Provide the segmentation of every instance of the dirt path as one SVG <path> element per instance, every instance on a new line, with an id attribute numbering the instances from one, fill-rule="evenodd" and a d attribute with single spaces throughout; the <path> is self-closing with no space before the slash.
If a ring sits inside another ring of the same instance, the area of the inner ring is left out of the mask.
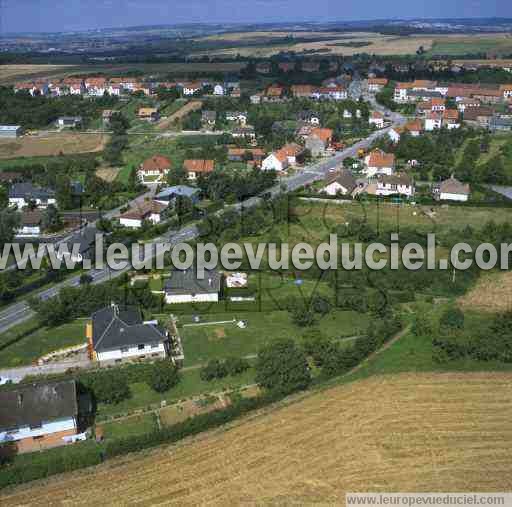
<path id="1" fill-rule="evenodd" d="M 157 127 L 162 130 L 168 129 L 172 124 L 188 115 L 189 114 L 202 108 L 202 102 L 197 100 L 189 102 L 183 106 L 177 111 L 167 118 L 161 121 L 157 125 Z"/>

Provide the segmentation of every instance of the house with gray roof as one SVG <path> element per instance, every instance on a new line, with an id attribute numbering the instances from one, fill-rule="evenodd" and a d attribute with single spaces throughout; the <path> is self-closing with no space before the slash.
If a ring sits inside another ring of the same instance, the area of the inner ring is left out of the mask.
<path id="1" fill-rule="evenodd" d="M 434 186 L 432 190 L 433 192 L 433 197 L 438 200 L 447 200 L 464 202 L 468 200 L 471 192 L 469 184 L 462 183 L 452 175 L 449 179 L 443 181 L 439 184 Z"/>
<path id="2" fill-rule="evenodd" d="M 218 302 L 220 296 L 222 275 L 220 272 L 211 270 L 204 273 L 204 277 L 199 278 L 195 270 L 190 269 L 182 271 L 172 271 L 170 276 L 164 284 L 165 298 L 165 302 L 169 304 L 199 302 Z"/>
<path id="3" fill-rule="evenodd" d="M 193 204 L 199 201 L 200 189 L 184 185 L 177 185 L 165 188 L 154 197 L 154 201 L 161 204 L 168 205 L 175 202 L 177 197 L 186 197 L 192 200 Z"/>
<path id="4" fill-rule="evenodd" d="M 328 177 L 322 190 L 324 192 L 329 195 L 333 196 L 341 194 L 342 195 L 349 195 L 353 192 L 357 185 L 356 180 L 353 175 L 351 171 L 344 169 Z"/>
<path id="5" fill-rule="evenodd" d="M 162 358 L 167 356 L 169 339 L 166 331 L 158 325 L 158 321 L 143 321 L 140 309 L 133 307 L 122 307 L 114 303 L 107 307 L 103 308 L 92 315 L 91 323 L 87 325 L 86 331 L 91 359 L 101 362 L 119 362 L 127 360 L 150 358 Z"/>
<path id="6" fill-rule="evenodd" d="M 63 445 L 78 433 L 78 404 L 76 384 L 74 380 L 66 380 L 57 382 L 19 385 L 10 389 L 0 391 L 0 445 L 12 444 L 17 452 L 31 452 Z"/>
<path id="7" fill-rule="evenodd" d="M 19 210 L 27 206 L 32 202 L 38 206 L 36 207 L 45 208 L 51 204 L 56 205 L 57 203 L 55 196 L 55 192 L 53 190 L 35 186 L 29 182 L 14 183 L 9 190 L 9 205 L 16 206 Z"/>

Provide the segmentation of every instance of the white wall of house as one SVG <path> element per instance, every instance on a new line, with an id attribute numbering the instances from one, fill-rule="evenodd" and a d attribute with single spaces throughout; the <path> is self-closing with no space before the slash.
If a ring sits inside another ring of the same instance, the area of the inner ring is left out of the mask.
<path id="1" fill-rule="evenodd" d="M 375 125 L 376 128 L 380 129 L 384 127 L 384 119 L 382 118 L 370 118 L 369 120 L 369 124 L 371 125 Z"/>
<path id="2" fill-rule="evenodd" d="M 263 160 L 262 165 L 262 170 L 269 170 L 282 171 L 287 168 L 286 167 L 288 162 L 287 160 L 286 163 L 281 162 L 274 154 L 271 154 Z"/>
<path id="3" fill-rule="evenodd" d="M 396 130 L 392 129 L 388 131 L 388 136 L 393 143 L 398 143 L 400 140 L 400 135 Z"/>
<path id="4" fill-rule="evenodd" d="M 149 344 L 144 344 L 113 350 L 97 352 L 97 361 L 109 361 L 123 359 L 129 359 L 142 356 L 151 356 L 152 354 L 165 355 L 166 353 L 164 342 Z"/>
<path id="5" fill-rule="evenodd" d="M 10 197 L 9 200 L 9 205 L 15 206 L 13 205 L 15 205 L 20 209 L 26 206 L 30 203 L 23 198 L 16 198 Z M 34 199 L 34 201 L 38 207 L 45 208 L 49 205 L 52 204 L 56 206 L 57 202 L 55 198 L 49 198 L 48 200 L 43 203 L 43 201 L 39 199 Z"/>
<path id="6" fill-rule="evenodd" d="M 336 181 L 331 183 L 323 188 L 323 192 L 331 196 L 334 196 L 338 194 L 346 195 L 348 194 L 348 190 L 338 182 L 337 183 Z"/>
<path id="7" fill-rule="evenodd" d="M 76 430 L 77 428 L 75 418 L 71 417 L 69 418 L 62 418 L 51 421 L 43 422 L 41 427 L 31 429 L 29 426 L 25 426 L 6 432 L 7 431 L 0 432 L 0 442 L 16 441 L 28 438 L 32 438 L 65 431 Z"/>
<path id="8" fill-rule="evenodd" d="M 126 218 L 121 217 L 120 220 L 120 225 L 130 228 L 141 228 L 142 226 L 142 220 L 140 219 Z"/>
<path id="9" fill-rule="evenodd" d="M 40 235 L 41 233 L 41 229 L 39 225 L 25 225 L 17 230 L 16 237 L 36 237 Z"/>
<path id="10" fill-rule="evenodd" d="M 363 171 L 368 177 L 372 177 L 377 175 L 378 174 L 392 175 L 394 171 L 394 167 L 373 167 L 367 166 Z"/>
<path id="11" fill-rule="evenodd" d="M 440 119 L 432 119 L 428 118 L 426 119 L 425 120 L 425 130 L 428 131 L 432 131 L 436 129 L 440 129 L 442 125 L 442 120 Z"/>
<path id="12" fill-rule="evenodd" d="M 398 194 L 408 196 L 414 195 L 414 187 L 407 185 L 400 185 L 384 183 L 378 182 L 377 184 L 376 195 L 386 196 Z"/>
<path id="13" fill-rule="evenodd" d="M 407 102 L 408 98 L 408 89 L 396 88 L 395 87 L 394 94 L 394 101 L 399 102 Z"/>
<path id="14" fill-rule="evenodd" d="M 440 193 L 440 200 L 447 200 L 465 202 L 467 201 L 469 197 L 467 194 L 463 194 L 445 193 L 441 192 L 443 193 Z"/>
<path id="15" fill-rule="evenodd" d="M 166 304 L 188 303 L 193 302 L 199 303 L 200 302 L 219 302 L 219 297 L 218 293 L 194 294 L 173 294 L 165 293 L 165 300 Z"/>

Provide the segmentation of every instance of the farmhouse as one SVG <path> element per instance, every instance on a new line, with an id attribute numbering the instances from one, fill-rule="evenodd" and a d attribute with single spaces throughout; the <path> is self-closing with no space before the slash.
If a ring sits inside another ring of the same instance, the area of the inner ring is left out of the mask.
<path id="1" fill-rule="evenodd" d="M 34 186 L 32 183 L 27 182 L 23 183 L 16 183 L 12 185 L 9 191 L 9 205 L 17 206 L 20 209 L 27 206 L 32 202 L 37 206 L 41 208 L 46 208 L 49 204 L 57 205 L 54 190 Z"/>
<path id="2" fill-rule="evenodd" d="M 350 170 L 343 169 L 326 180 L 325 185 L 321 191 L 331 196 L 334 196 L 339 194 L 344 195 L 348 195 L 353 192 L 357 185 L 356 181 Z"/>
<path id="3" fill-rule="evenodd" d="M 148 221 L 154 225 L 160 223 L 162 219 L 162 213 L 168 206 L 151 200 L 140 205 L 129 210 L 121 215 L 119 220 L 121 225 L 125 227 L 137 229 L 143 226 L 144 221 Z"/>
<path id="4" fill-rule="evenodd" d="M 120 362 L 127 360 L 150 358 L 162 358 L 167 356 L 169 339 L 167 332 L 154 321 L 143 321 L 140 310 L 132 307 L 121 307 L 114 303 L 92 314 L 91 322 L 86 325 L 86 334 L 90 359 L 102 362 L 106 361 Z"/>
<path id="5" fill-rule="evenodd" d="M 433 197 L 438 200 L 447 200 L 464 202 L 468 200 L 470 195 L 470 186 L 459 181 L 452 176 L 450 178 L 433 187 Z"/>
<path id="6" fill-rule="evenodd" d="M 192 270 L 184 271 L 173 271 L 165 283 L 164 287 L 165 295 L 165 302 L 168 304 L 197 302 L 218 302 L 220 294 L 222 274 L 216 271 L 205 271 L 204 279 L 198 279 L 196 272 Z"/>
<path id="7" fill-rule="evenodd" d="M 187 173 L 188 180 L 196 180 L 201 174 L 206 175 L 210 173 L 214 170 L 214 160 L 192 159 L 184 160 L 183 167 Z"/>
<path id="8" fill-rule="evenodd" d="M 22 135 L 23 134 L 23 130 L 21 126 L 9 125 L 0 125 L 0 138 L 16 138 Z"/>
<path id="9" fill-rule="evenodd" d="M 365 172 L 368 177 L 372 177 L 378 174 L 385 174 L 389 175 L 393 174 L 395 165 L 395 155 L 386 153 L 379 149 L 375 149 L 370 154 L 365 157 L 365 169 L 362 171 Z"/>
<path id="10" fill-rule="evenodd" d="M 67 380 L 58 382 L 20 385 L 13 389 L 0 391 L 0 444 L 13 444 L 19 453 L 36 451 L 64 445 L 78 433 L 78 405 L 76 384 L 74 380 Z"/>
<path id="11" fill-rule="evenodd" d="M 139 167 L 137 174 L 139 179 L 142 183 L 160 181 L 168 174 L 172 166 L 171 162 L 168 158 L 161 155 L 154 155 L 154 156 L 144 161 Z"/>

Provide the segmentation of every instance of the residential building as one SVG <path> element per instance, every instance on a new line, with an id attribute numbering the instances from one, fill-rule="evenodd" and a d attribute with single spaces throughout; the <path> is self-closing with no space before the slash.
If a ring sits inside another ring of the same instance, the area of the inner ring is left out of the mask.
<path id="1" fill-rule="evenodd" d="M 234 127 L 231 133 L 233 138 L 243 138 L 248 139 L 252 141 L 255 141 L 256 137 L 256 135 L 254 127 L 249 125 L 245 125 L 245 126 Z"/>
<path id="2" fill-rule="evenodd" d="M 204 110 L 206 111 L 202 111 L 202 124 L 204 125 L 211 126 L 215 125 L 217 117 L 217 115 L 216 111 Z"/>
<path id="3" fill-rule="evenodd" d="M 463 118 L 464 122 L 472 126 L 484 128 L 489 128 L 492 119 L 494 115 L 494 111 L 491 107 L 485 106 L 481 106 L 479 107 L 471 108 L 464 110 Z"/>
<path id="4" fill-rule="evenodd" d="M 477 99 L 473 98 L 463 98 L 463 99 L 457 102 L 457 108 L 460 113 L 465 113 L 466 110 L 472 108 L 477 108 L 481 106 L 481 102 Z"/>
<path id="5" fill-rule="evenodd" d="M 62 116 L 64 117 L 59 117 L 56 121 L 56 126 L 62 129 L 63 128 L 76 128 L 82 125 L 82 117 L 80 116 Z"/>
<path id="6" fill-rule="evenodd" d="M 295 143 L 290 143 L 285 145 L 279 150 L 271 154 L 263 160 L 261 166 L 262 170 L 274 170 L 278 172 L 283 172 L 289 167 L 294 166 L 298 163 L 298 159 L 304 151 L 303 147 Z"/>
<path id="7" fill-rule="evenodd" d="M 433 195 L 436 200 L 446 200 L 466 202 L 470 196 L 470 186 L 457 180 L 457 179 L 452 176 L 452 177 L 433 187 Z"/>
<path id="8" fill-rule="evenodd" d="M 308 61 L 302 63 L 302 71 L 305 72 L 311 73 L 312 72 L 318 72 L 320 68 L 320 63 L 315 61 L 306 62 Z"/>
<path id="9" fill-rule="evenodd" d="M 320 119 L 320 115 L 317 113 L 313 111 L 300 111 L 297 115 L 297 121 L 309 124 L 315 126 L 319 127 L 321 122 Z"/>
<path id="10" fill-rule="evenodd" d="M 88 95 L 92 96 L 101 97 L 104 95 L 107 90 L 107 79 L 103 77 L 92 77 L 85 79 L 85 87 Z"/>
<path id="11" fill-rule="evenodd" d="M 119 219 L 120 225 L 129 228 L 137 229 L 142 227 L 145 221 L 149 222 L 154 225 L 159 224 L 162 220 L 162 213 L 167 209 L 167 205 L 154 201 L 146 201 L 122 214 Z"/>
<path id="12" fill-rule="evenodd" d="M 309 85 L 305 84 L 306 85 L 292 85 L 291 87 L 291 91 L 292 95 L 296 98 L 308 98 L 312 97 L 315 88 L 313 85 Z"/>
<path id="13" fill-rule="evenodd" d="M 236 122 L 242 126 L 246 126 L 247 120 L 247 112 L 233 111 L 228 111 L 225 116 L 227 121 L 231 121 Z"/>
<path id="14" fill-rule="evenodd" d="M 387 134 L 391 141 L 395 144 L 397 144 L 400 140 L 403 133 L 405 129 L 402 127 L 397 127 L 395 126 L 390 129 Z"/>
<path id="15" fill-rule="evenodd" d="M 250 96 L 250 100 L 251 104 L 256 105 L 260 104 L 262 100 L 262 93 L 257 93 Z"/>
<path id="16" fill-rule="evenodd" d="M 512 116 L 494 115 L 490 121 L 489 128 L 492 132 L 507 132 L 512 131 Z"/>
<path id="17" fill-rule="evenodd" d="M 394 173 L 395 163 L 395 155 L 386 153 L 379 149 L 375 149 L 369 154 L 365 158 L 365 167 L 363 171 L 368 177 L 372 177 L 378 174 L 385 174 L 390 175 Z"/>
<path id="18" fill-rule="evenodd" d="M 356 180 L 350 170 L 343 169 L 328 177 L 321 191 L 331 196 L 340 195 L 349 195 L 353 192 L 357 185 Z"/>
<path id="19" fill-rule="evenodd" d="M 505 85 L 501 85 L 500 87 L 500 91 L 502 94 L 504 100 L 508 100 L 507 101 L 512 99 L 512 84 L 509 84 Z"/>
<path id="20" fill-rule="evenodd" d="M 368 81 L 368 91 L 371 93 L 379 93 L 388 83 L 388 79 L 384 78 L 377 78 L 373 77 L 375 78 L 369 78 Z"/>
<path id="21" fill-rule="evenodd" d="M 225 94 L 225 89 L 223 85 L 217 83 L 214 87 L 213 90 L 213 95 L 220 96 L 226 95 Z"/>
<path id="22" fill-rule="evenodd" d="M 384 126 L 384 118 L 383 114 L 377 111 L 373 111 L 370 116 L 369 119 L 369 124 L 374 126 L 378 129 L 382 129 Z"/>
<path id="23" fill-rule="evenodd" d="M 141 120 L 151 122 L 155 122 L 159 120 L 160 116 L 157 108 L 153 108 L 143 107 L 144 108 L 139 108 L 137 115 L 138 119 Z"/>
<path id="24" fill-rule="evenodd" d="M 34 186 L 31 182 L 23 182 L 19 183 L 14 183 L 9 190 L 9 205 L 16 206 L 19 210 L 27 206 L 31 203 L 34 203 L 37 207 L 44 208 L 51 204 L 56 206 L 57 202 L 55 196 L 55 192 L 52 190 Z"/>
<path id="25" fill-rule="evenodd" d="M 21 126 L 15 125 L 0 125 L 0 138 L 15 138 L 20 137 L 23 133 L 23 129 Z"/>
<path id="26" fill-rule="evenodd" d="M 442 112 L 443 118 L 443 126 L 447 128 L 447 129 L 451 129 L 460 128 L 460 124 L 459 113 L 457 109 L 447 109 Z"/>
<path id="27" fill-rule="evenodd" d="M 406 173 L 398 172 L 392 175 L 384 174 L 378 174 L 376 180 L 376 188 L 375 195 L 382 196 L 399 195 L 403 195 L 407 197 L 412 197 L 414 194 L 414 186 L 410 177 Z"/>
<path id="28" fill-rule="evenodd" d="M 187 82 L 182 84 L 183 95 L 186 96 L 190 96 L 200 93 L 203 87 L 201 82 Z"/>
<path id="29" fill-rule="evenodd" d="M 25 210 L 21 212 L 20 222 L 20 226 L 16 232 L 16 237 L 38 237 L 41 233 L 41 229 L 42 215 L 41 211 L 36 209 L 31 211 L 29 210 Z"/>
<path id="30" fill-rule="evenodd" d="M 184 185 L 177 185 L 175 186 L 167 187 L 162 190 L 154 197 L 154 201 L 160 204 L 168 206 L 173 205 L 178 197 L 185 197 L 189 199 L 194 203 L 199 202 L 200 189 Z"/>
<path id="31" fill-rule="evenodd" d="M 265 156 L 265 151 L 260 148 L 228 148 L 228 160 L 238 162 L 247 160 L 251 160 L 257 163 L 255 164 L 260 166 L 262 161 Z"/>
<path id="32" fill-rule="evenodd" d="M 144 321 L 139 309 L 131 307 L 123 307 L 113 304 L 96 312 L 92 315 L 91 322 L 86 325 L 86 334 L 90 359 L 101 362 L 121 362 L 125 360 L 163 358 L 167 356 L 169 341 L 168 333 L 154 321 Z"/>
<path id="33" fill-rule="evenodd" d="M 311 131 L 311 133 L 306 140 L 305 146 L 310 152 L 313 157 L 316 157 L 325 155 L 326 151 L 330 144 L 332 140 L 333 133 L 332 129 L 324 128 L 316 128 Z"/>
<path id="34" fill-rule="evenodd" d="M 0 444 L 11 444 L 15 446 L 18 453 L 33 452 L 64 445 L 73 439 L 78 434 L 78 410 L 77 387 L 74 380 L 65 380 L 56 382 L 24 384 L 0 391 Z"/>
<path id="35" fill-rule="evenodd" d="M 280 86 L 276 85 L 272 85 L 267 88 L 263 97 L 264 102 L 281 102 L 284 91 L 284 88 Z"/>
<path id="36" fill-rule="evenodd" d="M 193 159 L 189 159 L 184 161 L 183 166 L 187 174 L 188 179 L 192 181 L 196 180 L 200 175 L 207 175 L 214 170 L 214 160 Z"/>
<path id="37" fill-rule="evenodd" d="M 425 123 L 424 127 L 425 131 L 431 131 L 442 128 L 443 124 L 443 114 L 440 112 L 428 112 L 425 118 Z"/>
<path id="38" fill-rule="evenodd" d="M 218 302 L 220 297 L 222 274 L 217 271 L 205 271 L 203 279 L 199 279 L 196 272 L 191 269 L 183 271 L 172 271 L 170 276 L 166 281 L 164 285 L 165 297 L 166 304 L 189 303 L 200 303 L 204 302 L 209 303 Z"/>
<path id="39" fill-rule="evenodd" d="M 162 181 L 171 169 L 172 165 L 171 161 L 167 157 L 160 155 L 154 155 L 154 156 L 144 161 L 139 167 L 137 174 L 139 179 L 142 183 Z"/>
<path id="40" fill-rule="evenodd" d="M 65 244 L 67 248 L 67 252 L 63 249 L 58 249 L 56 255 L 59 260 L 63 260 L 67 257 L 73 262 L 78 264 L 82 263 L 84 259 L 91 259 L 94 255 L 94 249 L 96 242 L 96 235 L 100 233 L 95 226 L 88 226 L 73 234 Z"/>
<path id="41" fill-rule="evenodd" d="M 408 102 L 408 95 L 409 91 L 412 91 L 413 84 L 411 83 L 397 83 L 394 90 L 394 101 L 399 103 L 403 103 Z"/>

